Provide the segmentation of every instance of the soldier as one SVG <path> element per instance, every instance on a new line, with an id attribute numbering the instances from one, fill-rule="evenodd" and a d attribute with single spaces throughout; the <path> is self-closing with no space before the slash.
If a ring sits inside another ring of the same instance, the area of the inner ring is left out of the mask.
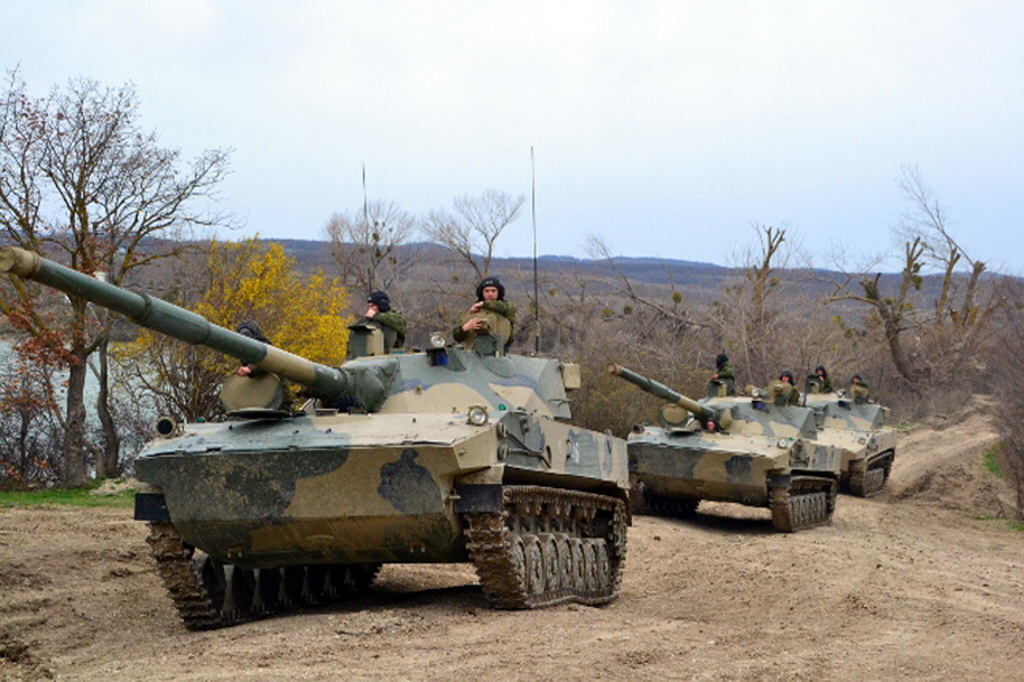
<path id="1" fill-rule="evenodd" d="M 236 332 L 241 335 L 268 345 L 273 345 L 271 341 L 262 331 L 259 325 L 254 320 L 245 320 L 237 325 Z M 263 369 L 250 367 L 247 363 L 242 363 L 235 373 L 239 376 L 255 380 L 264 378 L 269 372 Z M 290 411 L 295 397 L 293 388 L 285 383 L 281 387 L 282 392 L 279 409 Z M 222 390 L 227 390 L 227 382 Z M 236 391 L 237 389 L 229 390 Z"/>
<path id="2" fill-rule="evenodd" d="M 823 365 L 818 365 L 815 369 L 816 380 L 818 384 L 818 393 L 830 393 L 834 392 L 834 388 L 826 369 Z"/>
<path id="3" fill-rule="evenodd" d="M 236 328 L 237 333 L 268 345 L 273 345 L 267 336 L 265 336 L 257 323 L 252 320 L 246 320 L 238 324 Z M 244 363 L 235 372 L 239 376 L 255 378 L 264 372 L 257 370 L 255 374 L 253 369 L 248 364 Z"/>
<path id="4" fill-rule="evenodd" d="M 800 391 L 796 388 L 793 375 L 789 370 L 780 373 L 779 380 L 784 386 L 788 386 L 788 401 L 791 405 L 800 403 Z"/>
<path id="5" fill-rule="evenodd" d="M 477 300 L 463 316 L 463 322 L 453 330 L 453 337 L 456 342 L 464 343 L 466 347 L 471 349 L 475 347 L 476 335 L 480 333 L 487 333 L 502 337 L 506 350 L 512 342 L 513 331 L 516 312 L 514 305 L 505 300 L 505 288 L 497 277 L 489 276 L 480 282 L 476 289 Z"/>
<path id="6" fill-rule="evenodd" d="M 400 312 L 392 310 L 387 292 L 377 290 L 370 294 L 367 301 L 367 310 L 360 322 L 369 324 L 382 330 L 385 336 L 385 352 L 389 352 L 394 348 L 400 349 L 404 347 L 407 326 L 405 318 Z"/>
<path id="7" fill-rule="evenodd" d="M 868 384 L 863 380 L 859 374 L 854 374 L 851 379 L 850 395 L 856 403 L 866 403 L 870 394 Z"/>
<path id="8" fill-rule="evenodd" d="M 723 384 L 725 387 L 725 395 L 735 395 L 735 391 L 734 382 L 735 376 L 727 355 L 722 352 L 716 356 L 715 362 L 716 366 L 715 372 L 710 376 L 708 391 L 708 395 L 720 395 L 719 389 Z"/>

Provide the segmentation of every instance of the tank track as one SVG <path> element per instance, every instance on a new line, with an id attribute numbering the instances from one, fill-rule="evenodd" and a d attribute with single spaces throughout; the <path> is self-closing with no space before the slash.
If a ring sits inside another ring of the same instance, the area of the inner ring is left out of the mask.
<path id="1" fill-rule="evenodd" d="M 650 514 L 673 518 L 692 518 L 696 513 L 700 500 L 685 498 L 676 498 L 659 495 L 641 484 L 641 494 L 644 506 Z"/>
<path id="2" fill-rule="evenodd" d="M 629 522 L 625 502 L 607 495 L 537 486 L 505 486 L 503 490 L 503 512 L 467 514 L 467 546 L 488 600 L 496 607 L 510 609 L 531 609 L 569 602 L 596 605 L 607 603 L 617 598 L 626 550 L 626 529 Z"/>
<path id="3" fill-rule="evenodd" d="M 848 480 L 848 487 L 850 494 L 861 497 L 870 497 L 880 494 L 883 490 L 887 482 L 891 469 L 893 458 L 892 452 L 885 456 L 879 457 L 870 462 L 866 471 L 851 471 Z"/>
<path id="4" fill-rule="evenodd" d="M 811 477 L 793 477 L 790 486 L 771 488 L 770 507 L 774 530 L 781 532 L 792 532 L 830 523 L 834 511 L 837 494 L 837 483 L 830 479 Z"/>
<path id="5" fill-rule="evenodd" d="M 381 564 L 325 565 L 292 566 L 280 568 L 249 569 L 222 563 L 185 543 L 172 524 L 152 522 L 147 540 L 158 571 L 185 626 L 190 630 L 204 630 L 233 625 L 293 607 L 328 603 L 348 594 L 364 593 L 376 577 Z"/>

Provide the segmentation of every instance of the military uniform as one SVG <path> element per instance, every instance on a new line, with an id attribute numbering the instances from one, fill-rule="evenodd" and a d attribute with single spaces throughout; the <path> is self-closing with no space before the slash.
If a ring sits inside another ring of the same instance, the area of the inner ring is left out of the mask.
<path id="1" fill-rule="evenodd" d="M 514 304 L 501 300 L 496 301 L 482 301 L 483 305 L 480 311 L 464 313 L 460 322 L 453 330 L 453 337 L 456 342 L 464 343 L 467 348 L 473 348 L 478 331 L 465 331 L 462 325 L 474 318 L 479 318 L 485 320 L 487 326 L 483 332 L 503 337 L 506 349 L 512 342 L 516 310 Z"/>
<path id="2" fill-rule="evenodd" d="M 481 308 L 476 311 L 470 310 L 463 314 L 459 323 L 453 330 L 452 335 L 455 341 L 464 344 L 466 348 L 471 349 L 475 348 L 476 336 L 480 333 L 487 333 L 503 339 L 505 350 L 512 344 L 516 310 L 514 305 L 504 299 L 506 289 L 497 277 L 487 277 L 479 283 L 476 289 L 477 302 Z M 479 331 L 473 330 L 467 331 L 463 327 L 466 323 L 474 318 L 483 320 L 486 326 Z M 498 291 L 497 300 L 484 300 L 484 288 L 492 287 Z"/>
<path id="3" fill-rule="evenodd" d="M 396 311 L 390 310 L 386 312 L 378 312 L 372 317 L 364 317 L 360 322 L 378 327 L 385 334 L 386 352 L 394 348 L 399 349 L 404 348 L 407 329 L 407 324 L 403 315 Z"/>
<path id="4" fill-rule="evenodd" d="M 716 369 L 715 373 L 709 381 L 707 389 L 707 393 L 709 397 L 713 397 L 723 395 L 735 395 L 735 375 L 727 356 L 723 353 L 716 356 Z"/>
<path id="5" fill-rule="evenodd" d="M 407 329 L 407 324 L 403 315 L 391 308 L 389 296 L 384 291 L 374 291 L 368 298 L 367 302 L 378 308 L 372 317 L 368 315 L 364 316 L 357 324 L 369 325 L 380 329 L 384 336 L 384 352 L 389 352 L 394 348 L 400 349 L 404 347 Z"/>

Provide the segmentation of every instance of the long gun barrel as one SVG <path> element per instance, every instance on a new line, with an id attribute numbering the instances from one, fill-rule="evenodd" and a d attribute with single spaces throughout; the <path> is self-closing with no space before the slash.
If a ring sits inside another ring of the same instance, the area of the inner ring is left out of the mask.
<path id="1" fill-rule="evenodd" d="M 641 389 L 657 397 L 672 403 L 687 410 L 704 421 L 717 418 L 716 412 L 685 396 L 653 380 L 614 363 L 610 363 L 607 368 L 609 373 L 613 374 L 635 385 Z"/>
<path id="2" fill-rule="evenodd" d="M 383 401 L 384 383 L 390 367 L 373 367 L 361 372 L 322 365 L 213 324 L 200 315 L 143 293 L 132 292 L 107 283 L 44 258 L 35 253 L 15 247 L 0 248 L 0 274 L 9 274 L 32 280 L 121 314 L 141 326 L 191 344 L 199 344 L 307 387 L 317 396 L 332 399 L 347 395 L 356 396 L 369 409 Z"/>

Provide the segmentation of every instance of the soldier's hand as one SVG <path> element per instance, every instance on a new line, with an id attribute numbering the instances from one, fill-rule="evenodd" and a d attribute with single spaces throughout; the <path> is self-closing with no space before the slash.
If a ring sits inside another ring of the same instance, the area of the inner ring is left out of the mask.
<path id="1" fill-rule="evenodd" d="M 474 331 L 478 331 L 486 327 L 486 321 L 480 318 L 472 318 L 462 325 L 462 329 L 467 332 Z"/>

